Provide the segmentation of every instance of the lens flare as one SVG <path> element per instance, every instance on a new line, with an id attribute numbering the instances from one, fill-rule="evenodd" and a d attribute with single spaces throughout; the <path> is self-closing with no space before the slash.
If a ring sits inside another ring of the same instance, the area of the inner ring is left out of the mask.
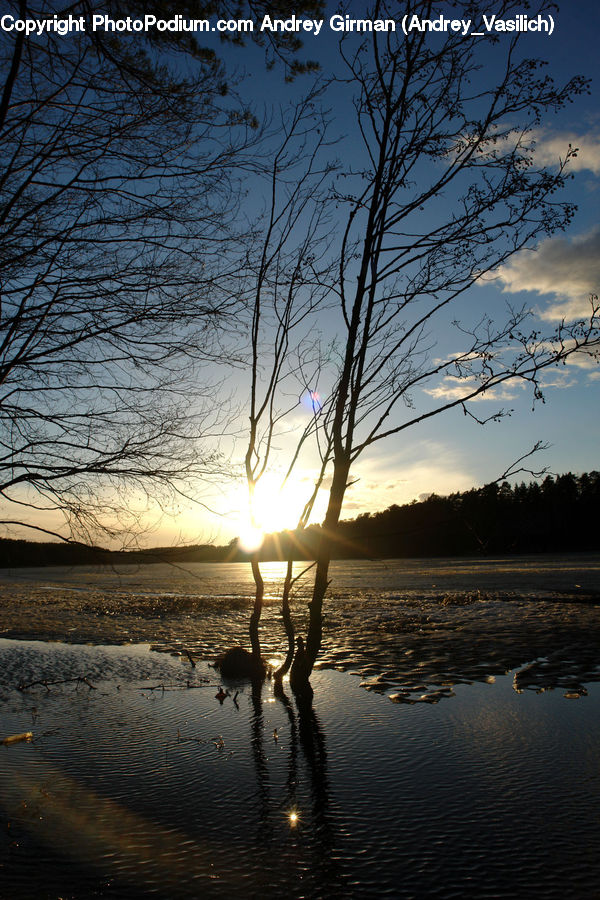
<path id="1" fill-rule="evenodd" d="M 320 411 L 322 407 L 322 399 L 317 391 L 307 391 L 301 398 L 301 404 L 308 410 L 313 413 L 316 413 Z"/>

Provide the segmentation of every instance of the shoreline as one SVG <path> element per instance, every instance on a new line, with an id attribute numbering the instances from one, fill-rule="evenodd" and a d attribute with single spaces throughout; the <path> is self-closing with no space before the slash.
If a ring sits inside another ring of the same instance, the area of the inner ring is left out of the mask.
<path id="1" fill-rule="evenodd" d="M 401 572 L 373 565 L 346 567 L 338 592 L 333 590 L 326 604 L 324 641 L 317 667 L 358 673 L 365 689 L 383 693 L 400 703 L 435 702 L 450 694 L 457 684 L 489 681 L 515 670 L 515 690 L 561 690 L 582 696 L 584 683 L 600 680 L 600 602 L 567 572 L 572 591 L 558 594 L 549 589 L 550 582 L 557 583 L 556 572 L 546 573 L 546 589 L 526 595 L 505 591 L 444 590 L 437 579 L 452 570 L 440 567 L 429 590 L 399 588 Z M 252 590 L 251 581 L 212 582 L 205 571 L 203 582 L 174 581 L 173 573 L 165 570 L 163 579 L 145 579 L 137 569 L 127 578 L 114 570 L 98 570 L 66 574 L 62 582 L 46 583 L 36 579 L 0 580 L 0 638 L 109 646 L 149 644 L 153 650 L 210 661 L 229 646 L 247 646 Z M 279 660 L 286 645 L 276 589 L 279 580 L 273 576 L 261 622 L 260 637 L 264 657 Z M 292 604 L 292 616 L 300 634 L 306 622 L 306 595 L 301 591 Z M 375 571 L 383 587 L 368 587 Z M 590 565 L 591 579 L 599 562 L 595 558 Z M 234 568 L 236 577 L 247 567 Z"/>

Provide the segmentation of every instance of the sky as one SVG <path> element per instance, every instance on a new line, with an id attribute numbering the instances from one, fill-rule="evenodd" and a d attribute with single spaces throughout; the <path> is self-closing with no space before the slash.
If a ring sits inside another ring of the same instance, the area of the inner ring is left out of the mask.
<path id="1" fill-rule="evenodd" d="M 501 407 L 511 414 L 482 426 L 456 409 L 425 421 L 368 449 L 354 465 L 342 515 L 346 518 L 423 498 L 431 493 L 446 494 L 479 486 L 496 479 L 539 440 L 549 447 L 529 463 L 533 469 L 579 473 L 599 468 L 600 423 L 599 408 L 600 366 L 588 356 L 580 355 L 563 368 L 548 370 L 543 379 L 544 402 L 533 402 L 531 392 L 516 384 L 503 385 L 472 404 L 473 413 L 483 420 Z M 469 322 L 485 313 L 496 314 L 507 304 L 532 308 L 541 328 L 553 328 L 561 320 L 585 315 L 589 295 L 600 291 L 600 107 L 598 103 L 598 40 L 600 36 L 600 8 L 594 0 L 569 0 L 555 13 L 553 34 L 529 32 L 522 37 L 522 53 L 548 61 L 547 70 L 558 85 L 579 74 L 591 79 L 590 89 L 550 119 L 543 119 L 536 131 L 536 161 L 553 168 L 570 145 L 579 149 L 569 166 L 572 176 L 561 198 L 577 205 L 577 210 L 566 232 L 546 236 L 518 253 L 483 282 L 475 283 L 458 307 L 462 321 Z M 227 543 L 246 526 L 246 486 L 230 478 L 205 485 L 200 492 L 201 504 L 179 500 L 165 517 L 148 510 L 145 543 L 166 545 L 180 541 Z M 304 75 L 287 84 L 281 65 L 266 69 L 263 49 L 248 43 L 244 49 L 223 44 L 215 31 L 202 37 L 221 57 L 242 99 L 253 107 L 259 119 L 277 115 L 310 88 L 312 76 Z M 315 452 L 304 454 L 283 496 L 275 488 L 310 412 L 299 403 L 284 421 L 274 443 L 272 472 L 266 480 L 261 501 L 265 530 L 292 527 L 311 484 L 317 462 Z M 360 165 L 359 138 L 353 118 L 351 89 L 338 81 L 325 94 L 333 148 L 342 174 Z M 246 446 L 248 374 L 241 369 L 214 370 L 215 380 L 223 380 L 223 401 L 238 409 L 237 418 L 219 444 L 231 472 L 240 469 Z M 318 61 L 322 80 L 342 72 L 338 48 L 339 35 L 330 28 L 330 18 L 337 10 L 337 3 L 330 3 L 320 32 L 304 31 L 302 57 Z M 434 379 L 415 392 L 413 399 L 417 410 L 453 396 L 457 383 L 447 376 Z M 441 358 L 460 349 L 451 316 L 441 320 L 432 341 L 431 356 Z M 243 213 L 252 219 L 265 203 L 265 184 L 249 179 Z M 325 345 L 335 337 L 338 326 L 335 314 L 323 311 L 315 324 Z M 494 54 L 487 52 L 485 41 L 481 45 L 482 78 L 493 77 Z M 321 490 L 313 518 L 318 521 L 323 515 L 327 492 Z M 365 5 L 360 2 L 348 5 L 349 16 L 365 17 Z M 39 522 L 50 529 L 57 526 L 50 515 Z M 353 48 L 360 38 L 348 34 L 345 46 Z M 327 399 L 327 377 L 316 388 Z M 397 21 L 399 28 L 406 5 L 399 2 Z M 454 17 L 452 3 L 442 4 L 450 19 Z M 444 38 L 434 34 L 427 39 L 438 43 Z M 501 34 L 497 51 L 508 38 Z M 331 222 L 332 236 L 339 223 Z M 472 37 L 465 33 L 465 47 Z"/>
<path id="2" fill-rule="evenodd" d="M 582 357 L 565 367 L 551 370 L 544 376 L 544 402 L 532 402 L 531 391 L 511 384 L 477 402 L 476 414 L 483 418 L 500 406 L 511 411 L 511 415 L 483 427 L 456 410 L 437 416 L 372 448 L 356 463 L 344 506 L 345 518 L 418 499 L 433 492 L 445 494 L 478 486 L 497 478 L 538 440 L 549 446 L 526 465 L 536 470 L 546 467 L 550 473 L 581 472 L 599 468 L 600 422 L 600 368 L 590 357 Z M 552 167 L 570 144 L 580 149 L 570 168 L 572 175 L 563 196 L 579 208 L 566 232 L 541 239 L 536 246 L 518 253 L 485 284 L 472 287 L 465 310 L 493 310 L 508 302 L 533 308 L 543 326 L 555 326 L 560 319 L 586 314 L 589 293 L 597 293 L 600 282 L 600 108 L 598 104 L 598 38 L 600 34 L 600 10 L 596 3 L 573 0 L 556 13 L 554 34 L 526 34 L 523 40 L 525 53 L 548 61 L 548 70 L 558 84 L 579 73 L 592 80 L 590 91 L 540 125 L 537 135 L 537 160 Z M 284 86 L 279 73 L 265 73 L 260 54 L 253 50 L 254 61 L 246 67 L 239 91 L 250 87 L 250 96 L 258 103 L 275 96 L 283 103 L 299 86 Z M 237 494 L 227 487 L 225 504 L 216 494 L 206 499 L 219 510 L 219 516 L 202 515 L 202 527 L 212 540 L 225 541 L 236 533 L 238 512 L 244 503 L 244 489 Z M 318 37 L 313 35 L 305 39 L 306 55 L 317 59 L 326 75 L 337 66 L 337 38 L 327 31 L 327 21 Z M 349 135 L 347 100 L 343 86 L 336 89 L 332 126 L 341 134 Z M 175 524 L 191 536 L 198 512 L 184 509 Z M 439 397 L 452 396 L 453 381 L 447 378 L 427 387 Z M 350 161 L 352 142 L 342 142 L 344 162 Z M 245 387 L 242 379 L 234 388 L 242 399 Z M 288 446 L 289 436 L 280 442 L 284 451 Z M 309 482 L 310 466 L 302 471 Z M 436 338 L 443 349 L 445 335 Z M 428 398 L 416 396 L 416 404 Z M 530 480 L 526 473 L 517 477 Z"/>

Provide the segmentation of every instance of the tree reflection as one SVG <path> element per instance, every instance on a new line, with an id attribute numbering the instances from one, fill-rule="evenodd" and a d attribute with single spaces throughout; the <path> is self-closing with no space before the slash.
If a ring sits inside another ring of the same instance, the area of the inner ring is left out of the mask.
<path id="1" fill-rule="evenodd" d="M 304 889 L 315 896 L 348 896 L 335 851 L 337 843 L 335 818 L 331 811 L 327 745 L 323 729 L 309 698 L 296 698 L 292 701 L 280 683 L 273 683 L 273 696 L 281 704 L 289 724 L 289 745 L 284 748 L 287 758 L 285 781 L 282 794 L 278 791 L 269 769 L 269 755 L 264 744 L 272 738 L 267 736 L 264 712 L 264 691 L 270 691 L 270 684 L 257 681 L 251 686 L 252 714 L 251 729 L 253 758 L 257 785 L 258 839 L 263 848 L 277 847 L 280 852 L 281 871 L 276 875 L 302 879 Z M 282 819 L 282 815 L 286 816 L 289 832 L 284 838 L 274 824 Z"/>

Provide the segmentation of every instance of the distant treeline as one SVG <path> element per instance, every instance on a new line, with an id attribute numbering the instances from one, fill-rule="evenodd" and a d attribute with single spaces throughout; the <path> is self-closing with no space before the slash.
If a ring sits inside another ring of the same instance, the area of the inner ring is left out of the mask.
<path id="1" fill-rule="evenodd" d="M 392 506 L 381 512 L 364 514 L 341 522 L 334 537 L 334 558 L 383 558 L 589 551 L 600 551 L 600 473 L 595 471 L 578 477 L 571 474 L 545 478 L 542 483 L 523 483 L 513 486 L 505 482 L 442 497 L 432 493 L 425 501 Z M 0 539 L 0 563 L 1 567 L 88 564 L 141 564 L 155 562 L 243 561 L 249 558 L 233 540 L 227 547 L 208 545 L 116 552 L 74 544 L 41 543 Z M 260 554 L 262 559 L 313 559 L 320 536 L 320 526 L 314 524 L 301 532 L 286 531 L 267 536 Z"/>
<path id="2" fill-rule="evenodd" d="M 577 477 L 570 474 L 545 478 L 542 483 L 518 484 L 513 487 L 508 482 L 488 484 L 484 487 L 443 497 L 433 494 L 423 501 L 401 506 L 393 505 L 382 512 L 362 515 L 353 520 L 340 522 L 337 556 L 398 557 L 585 551 L 600 550 L 600 473 L 594 471 Z"/>
<path id="3" fill-rule="evenodd" d="M 163 562 L 176 563 L 207 561 L 222 561 L 232 556 L 231 546 L 198 545 L 188 546 L 155 548 L 144 550 L 112 551 L 99 547 L 76 543 L 38 542 L 0 538 L 0 568 L 19 567 L 90 565 L 132 565 Z"/>
<path id="4" fill-rule="evenodd" d="M 363 514 L 354 519 L 340 522 L 335 539 L 334 558 L 385 558 L 520 553 L 534 553 L 600 550 L 600 473 L 595 471 L 578 477 L 571 474 L 545 478 L 542 483 L 518 484 L 513 487 L 508 482 L 489 484 L 481 488 L 444 496 L 432 494 L 425 500 L 400 506 L 393 505 L 381 512 Z M 288 552 L 299 558 L 313 559 L 320 533 L 320 526 L 311 526 L 302 533 L 283 533 L 268 537 L 261 553 L 265 559 L 287 558 Z"/>

